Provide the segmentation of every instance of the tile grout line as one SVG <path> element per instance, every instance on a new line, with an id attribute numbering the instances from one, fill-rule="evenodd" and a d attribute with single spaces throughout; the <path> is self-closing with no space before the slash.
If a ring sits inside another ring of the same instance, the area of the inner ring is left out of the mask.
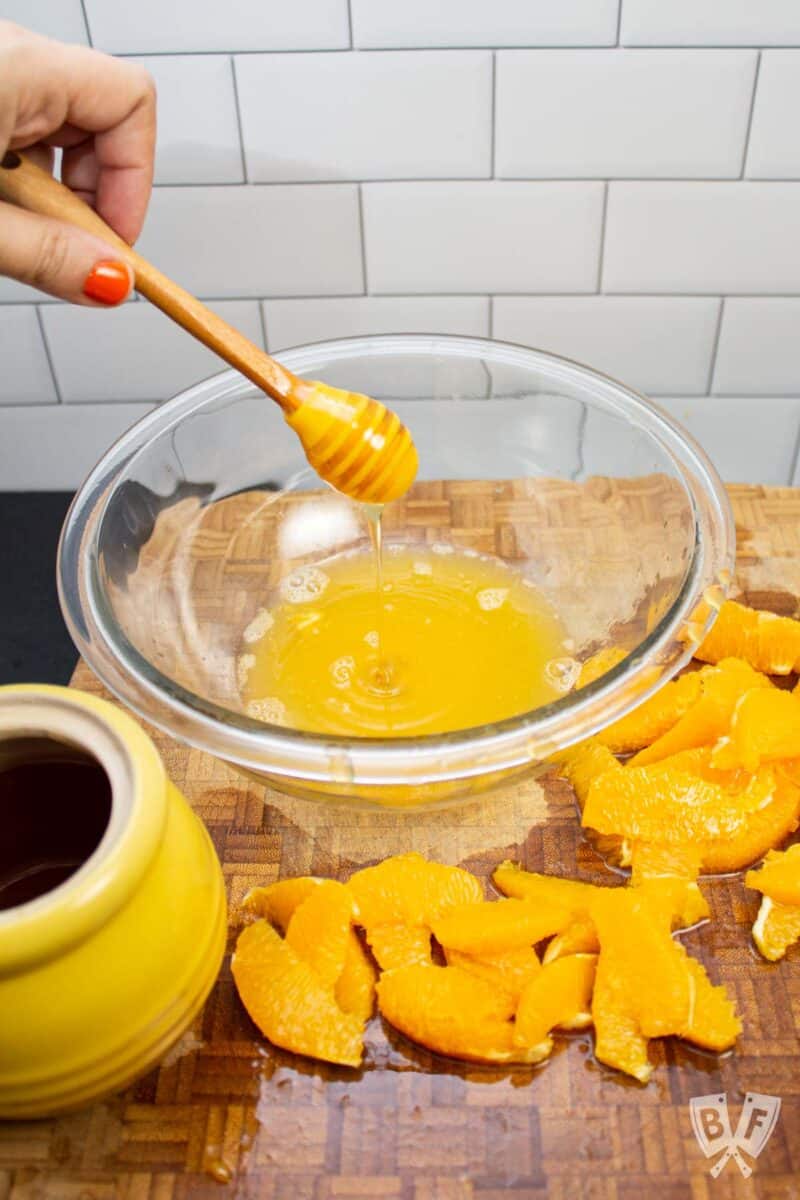
<path id="1" fill-rule="evenodd" d="M 491 340 L 494 336 L 494 295 L 490 294 L 488 297 L 488 336 Z"/>
<path id="2" fill-rule="evenodd" d="M 714 338 L 712 344 L 712 346 L 706 388 L 706 395 L 710 397 L 713 393 L 712 389 L 720 339 L 726 298 L 723 295 L 720 299 Z"/>
<path id="3" fill-rule="evenodd" d="M 618 0 L 618 2 L 616 32 L 616 47 L 620 47 L 621 28 L 622 20 L 622 13 L 624 0 Z"/>
<path id="4" fill-rule="evenodd" d="M 800 423 L 798 423 L 798 429 L 793 456 L 789 471 L 787 486 L 794 486 L 800 467 Z"/>
<path id="5" fill-rule="evenodd" d="M 354 49 L 353 38 L 353 31 L 352 8 L 351 0 L 347 0 L 348 37 L 350 51 Z"/>
<path id="6" fill-rule="evenodd" d="M 738 51 L 780 49 L 800 49 L 800 42 L 742 43 L 627 43 L 622 45 L 609 41 L 590 44 L 571 42 L 545 44 L 539 43 L 500 43 L 484 45 L 466 44 L 436 45 L 431 44 L 379 46 L 360 45 L 351 48 L 363 53 L 389 54 L 394 53 L 444 52 L 455 53 L 505 50 L 522 52 L 560 50 L 605 52 L 619 48 L 633 51 L 662 50 Z M 185 49 L 160 50 L 144 49 L 109 52 L 120 58 L 187 56 L 217 57 L 231 54 L 255 56 L 270 56 L 308 54 L 344 54 L 352 47 L 344 46 L 267 48 L 257 49 L 232 46 L 215 50 Z"/>
<path id="7" fill-rule="evenodd" d="M 455 299 L 473 297 L 484 297 L 491 291 L 498 297 L 510 297 L 518 299 L 576 299 L 613 298 L 656 300 L 670 299 L 681 300 L 704 300 L 720 298 L 720 290 L 705 292 L 669 291 L 664 292 L 646 291 L 619 291 L 598 293 L 590 289 L 579 291 L 559 291 L 551 289 L 540 291 L 523 291 L 493 290 L 490 284 L 481 288 L 464 291 L 445 289 L 441 291 L 414 290 L 410 291 L 391 290 L 368 293 L 377 297 L 404 299 Z M 206 302 L 314 300 L 343 300 L 357 298 L 366 293 L 357 291 L 329 292 L 277 293 L 219 294 L 198 291 L 198 298 Z M 765 300 L 796 303 L 800 299 L 800 293 L 726 292 L 726 299 Z M 62 303 L 39 300 L 12 299 L 0 301 L 0 312 L 6 307 L 34 307 L 38 304 L 45 310 L 57 311 L 68 306 Z M 133 302 L 141 302 L 137 296 Z"/>
<path id="8" fill-rule="evenodd" d="M 93 43 L 90 25 L 86 8 L 85 0 L 80 0 L 80 5 L 87 36 L 88 43 L 90 47 L 93 47 Z"/>
<path id="9" fill-rule="evenodd" d="M 744 179 L 749 149 L 750 140 L 755 108 L 762 56 L 762 52 L 759 48 L 757 55 L 751 98 L 745 133 L 740 173 L 739 177 L 741 181 Z"/>
<path id="10" fill-rule="evenodd" d="M 493 49 L 491 59 L 491 86 L 490 109 L 490 179 L 496 179 L 496 115 L 497 83 L 497 67 L 496 56 L 497 52 Z"/>
<path id="11" fill-rule="evenodd" d="M 41 311 L 39 305 L 34 305 L 37 320 L 43 345 L 45 355 L 52 379 L 57 399 L 57 404 L 62 405 L 65 403 L 58 380 L 50 347 L 48 341 Z"/>
<path id="12" fill-rule="evenodd" d="M 358 183 L 388 185 L 419 185 L 495 183 L 499 184 L 520 183 L 535 186 L 555 186 L 609 182 L 603 175 L 585 176 L 500 176 L 490 180 L 485 174 L 466 176 L 389 177 L 353 178 L 303 178 L 247 181 L 250 186 L 264 188 L 284 187 L 351 186 Z M 712 177 L 690 176 L 615 176 L 611 182 L 643 185 L 684 184 L 701 186 L 722 185 L 733 187 L 743 182 L 741 176 L 718 176 Z M 243 186 L 241 182 L 218 181 L 214 182 L 159 183 L 154 185 L 154 190 L 170 188 L 233 188 Z M 800 175 L 784 177 L 748 177 L 744 182 L 760 185 L 778 184 L 795 186 L 800 190 Z"/>
<path id="13" fill-rule="evenodd" d="M 235 55 L 228 55 L 232 81 L 234 102 L 238 133 L 241 165 L 243 177 L 242 184 L 249 184 L 241 112 L 241 108 L 239 99 L 237 73 L 235 63 Z M 237 185 L 224 185 L 228 187 Z"/>
<path id="14" fill-rule="evenodd" d="M 607 179 L 604 184 L 603 200 L 602 205 L 600 238 L 596 289 L 596 294 L 603 295 L 602 287 L 605 251 L 607 220 L 609 186 L 609 182 Z"/>
<path id="15" fill-rule="evenodd" d="M 364 207 L 362 189 L 362 183 L 357 184 L 357 201 L 361 258 L 362 282 L 362 295 L 369 295 L 365 228 L 364 213 Z"/>
<path id="16" fill-rule="evenodd" d="M 265 307 L 266 301 L 263 299 L 258 299 L 258 305 L 260 324 L 263 342 L 263 347 L 266 352 L 269 352 L 269 347 L 267 325 Z"/>

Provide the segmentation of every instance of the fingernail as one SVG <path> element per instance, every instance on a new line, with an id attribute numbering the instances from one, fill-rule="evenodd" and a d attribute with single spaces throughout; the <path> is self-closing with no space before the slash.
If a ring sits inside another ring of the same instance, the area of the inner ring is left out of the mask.
<path id="1" fill-rule="evenodd" d="M 98 262 L 88 276 L 83 287 L 83 292 L 88 298 L 109 305 L 116 305 L 122 302 L 128 295 L 130 288 L 130 275 L 127 268 L 123 262 L 112 260 Z"/>

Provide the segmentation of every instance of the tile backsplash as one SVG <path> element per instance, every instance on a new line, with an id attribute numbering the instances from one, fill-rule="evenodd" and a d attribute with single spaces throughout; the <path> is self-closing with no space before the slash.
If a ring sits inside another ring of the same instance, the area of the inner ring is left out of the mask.
<path id="1" fill-rule="evenodd" d="M 421 331 L 486 336 L 531 345 L 584 361 L 644 391 L 695 434 L 728 480 L 800 485 L 800 2 L 794 0 L 323 0 L 139 0 L 0 0 L 0 15 L 52 36 L 134 58 L 152 71 L 159 93 L 159 133 L 154 194 L 140 249 L 271 352 L 307 341 L 366 333 Z M 103 313 L 65 305 L 0 279 L 0 489 L 73 488 L 111 441 L 153 405 L 215 371 L 218 361 L 144 302 Z"/>

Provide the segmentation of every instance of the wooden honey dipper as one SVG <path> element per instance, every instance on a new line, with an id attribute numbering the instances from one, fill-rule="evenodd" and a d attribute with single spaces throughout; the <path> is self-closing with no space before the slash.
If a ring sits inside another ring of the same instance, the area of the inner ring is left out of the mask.
<path id="1" fill-rule="evenodd" d="M 417 451 L 407 429 L 393 412 L 373 398 L 297 377 L 145 259 L 113 231 L 99 215 L 71 191 L 23 155 L 13 151 L 6 154 L 0 166 L 0 197 L 22 208 L 72 224 L 99 237 L 117 249 L 133 273 L 135 289 L 179 325 L 247 377 L 280 405 L 286 420 L 299 436 L 308 460 L 320 476 L 338 490 L 356 500 L 381 505 L 404 495 L 416 476 L 418 465 Z"/>

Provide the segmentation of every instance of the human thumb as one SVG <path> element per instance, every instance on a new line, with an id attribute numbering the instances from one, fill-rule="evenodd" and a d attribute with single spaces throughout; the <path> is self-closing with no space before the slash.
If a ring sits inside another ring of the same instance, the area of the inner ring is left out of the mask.
<path id="1" fill-rule="evenodd" d="M 123 261 L 119 250 L 105 243 L 101 239 L 52 218 L 36 215 L 10 204 L 0 203 L 0 273 L 61 299 L 80 304 L 105 307 L 117 305 L 127 298 L 133 286 L 133 275 L 129 266 Z"/>

